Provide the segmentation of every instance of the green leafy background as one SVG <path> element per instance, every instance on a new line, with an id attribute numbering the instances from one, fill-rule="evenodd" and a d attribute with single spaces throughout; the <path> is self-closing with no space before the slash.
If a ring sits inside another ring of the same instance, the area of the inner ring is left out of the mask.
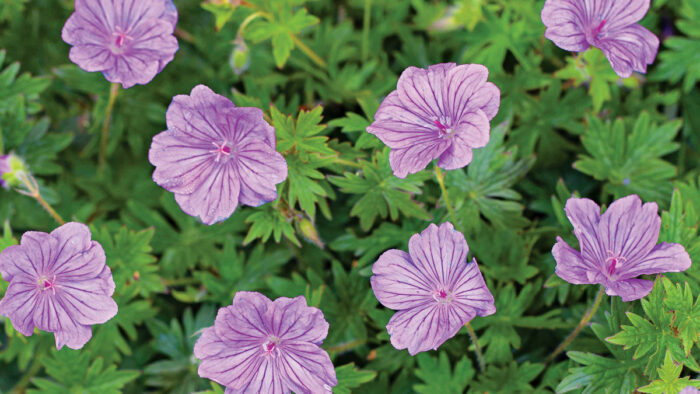
<path id="1" fill-rule="evenodd" d="M 74 8 L 72 0 L 7 0 L 0 2 L 0 151 L 21 155 L 39 183 L 43 197 L 65 218 L 90 225 L 94 239 L 103 244 L 117 287 L 118 316 L 93 328 L 93 339 L 81 350 L 54 350 L 53 335 L 37 331 L 29 338 L 17 333 L 6 318 L 0 318 L 0 392 L 34 393 L 197 392 L 223 393 L 223 388 L 199 377 L 192 349 L 201 329 L 212 325 L 218 307 L 229 305 L 236 291 L 260 291 L 271 298 L 304 295 L 309 304 L 321 308 L 331 327 L 323 347 L 332 357 L 338 378 L 337 393 L 547 393 L 676 393 L 685 386 L 698 386 L 700 318 L 700 149 L 700 0 L 652 0 L 650 12 L 641 23 L 663 39 L 658 58 L 647 74 L 619 80 L 602 53 L 596 49 L 574 56 L 544 39 L 540 13 L 544 0 L 205 0 L 175 0 L 180 16 L 177 33 L 180 49 L 172 63 L 149 84 L 120 92 L 113 112 L 106 171 L 99 173 L 97 155 L 110 87 L 101 74 L 84 72 L 68 60 L 69 46 L 61 41 L 61 27 Z M 366 131 L 380 102 L 394 87 L 403 68 L 448 62 L 485 64 L 503 96 L 488 146 L 477 150 L 469 167 L 446 173 L 445 182 L 455 215 L 495 297 L 498 313 L 472 321 L 485 355 L 486 369 L 480 370 L 465 329 L 438 349 L 412 357 L 391 347 L 385 327 L 392 313 L 377 302 L 368 283 L 373 261 L 388 248 L 406 249 L 409 236 L 449 217 L 432 167 L 401 180 L 393 176 L 388 163 L 388 148 Z M 172 97 L 202 83 L 240 105 L 260 107 L 277 130 L 278 149 L 287 159 L 290 177 L 278 187 L 280 199 L 258 208 L 240 207 L 228 221 L 208 227 L 181 212 L 172 195 L 153 183 L 147 153 L 152 136 L 165 129 L 165 111 Z M 594 286 L 572 286 L 553 275 L 555 264 L 550 252 L 557 234 L 576 245 L 562 207 L 572 194 L 587 196 L 603 204 L 632 193 L 659 204 L 662 214 L 661 241 L 683 243 L 695 263 L 687 272 L 659 276 L 649 297 L 629 304 L 606 296 L 592 322 L 558 359 L 546 364 L 547 356 L 577 324 L 597 290 Z M 31 197 L 0 189 L 0 249 L 15 243 L 25 230 L 51 231 L 57 224 Z M 0 297 L 8 285 L 0 279 Z"/>

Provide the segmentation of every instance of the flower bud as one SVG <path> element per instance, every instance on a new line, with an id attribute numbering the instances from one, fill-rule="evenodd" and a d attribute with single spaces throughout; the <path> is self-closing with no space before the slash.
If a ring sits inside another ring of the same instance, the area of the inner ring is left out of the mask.
<path id="1" fill-rule="evenodd" d="M 6 155 L 0 156 L 0 185 L 6 189 L 13 187 L 17 187 L 23 184 L 18 174 L 28 172 L 27 168 L 23 161 L 17 156 L 12 153 Z"/>
<path id="2" fill-rule="evenodd" d="M 239 38 L 234 41 L 234 46 L 229 61 L 230 66 L 236 75 L 240 75 L 248 69 L 250 64 L 250 50 L 242 39 Z"/>

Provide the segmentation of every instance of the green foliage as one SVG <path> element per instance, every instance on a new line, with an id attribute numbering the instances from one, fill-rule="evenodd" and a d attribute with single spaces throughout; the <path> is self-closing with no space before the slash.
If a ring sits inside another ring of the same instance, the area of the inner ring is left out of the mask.
<path id="1" fill-rule="evenodd" d="M 647 376 L 656 377 L 657 371 L 663 363 L 666 351 L 669 351 L 674 359 L 682 361 L 684 365 L 695 371 L 700 371 L 700 367 L 694 359 L 687 356 L 690 352 L 693 343 L 698 340 L 696 325 L 693 320 L 697 314 L 697 301 L 694 305 L 692 296 L 687 287 L 683 293 L 680 286 L 674 286 L 667 278 L 663 278 L 663 286 L 657 281 L 651 294 L 640 302 L 645 314 L 648 319 L 632 312 L 626 312 L 632 325 L 622 325 L 622 331 L 606 339 L 610 343 L 621 345 L 626 349 L 635 348 L 634 358 L 647 360 L 644 371 Z"/>
<path id="2" fill-rule="evenodd" d="M 678 144 L 673 141 L 681 126 L 681 121 L 677 120 L 658 125 L 652 121 L 649 112 L 642 112 L 634 123 L 631 131 L 626 131 L 625 121 L 617 119 L 612 124 L 591 116 L 587 119 L 589 126 L 581 139 L 588 155 L 581 155 L 574 165 L 576 169 L 601 181 L 605 181 L 604 191 L 617 198 L 634 193 L 639 195 L 645 200 L 662 202 L 664 206 L 672 190 L 670 181 L 677 173 L 676 167 L 661 158 L 678 149 Z"/>
<path id="3" fill-rule="evenodd" d="M 677 28 L 687 36 L 677 36 L 668 38 L 663 44 L 669 49 L 661 52 L 659 56 L 660 62 L 658 69 L 654 75 L 655 79 L 660 81 L 665 80 L 676 83 L 683 80 L 683 91 L 689 92 L 700 78 L 700 21 L 700 0 L 682 0 L 678 13 L 681 19 L 676 22 Z"/>
<path id="4" fill-rule="evenodd" d="M 33 379 L 32 383 L 39 389 L 30 389 L 27 393 L 46 393 L 67 394 L 79 392 L 84 393 L 111 393 L 118 394 L 126 384 L 139 376 L 139 372 L 131 370 L 118 370 L 115 365 L 105 365 L 103 358 L 98 358 L 91 362 L 89 355 L 75 350 L 64 349 L 42 359 L 42 363 L 47 373 L 53 380 L 42 378 Z"/>
<path id="5" fill-rule="evenodd" d="M 389 165 L 389 150 L 385 148 L 384 152 L 378 151 L 372 156 L 372 162 L 359 161 L 362 168 L 362 174 L 346 172 L 343 177 L 330 177 L 330 182 L 339 187 L 341 192 L 361 195 L 353 205 L 350 215 L 360 218 L 360 227 L 366 231 L 372 227 L 377 217 L 385 220 L 389 214 L 392 221 L 396 221 L 399 217 L 399 212 L 409 217 L 414 217 L 424 220 L 430 220 L 431 216 L 421 205 L 412 200 L 412 195 L 420 194 L 423 183 L 430 175 L 426 172 L 410 175 L 403 179 L 395 177 Z"/>
<path id="6" fill-rule="evenodd" d="M 352 363 L 350 363 L 336 368 L 335 370 L 338 381 L 338 385 L 333 388 L 333 393 L 344 394 L 350 394 L 354 388 L 358 387 L 365 383 L 372 381 L 377 375 L 376 371 L 364 370 L 359 369 Z"/>
<path id="7" fill-rule="evenodd" d="M 446 353 L 440 352 L 439 357 L 435 358 L 423 353 L 417 356 L 418 368 L 414 374 L 425 383 L 412 386 L 417 393 L 426 394 L 439 392 L 448 394 L 456 394 L 463 393 L 468 384 L 475 375 L 475 371 L 470 360 L 464 355 L 454 366 L 454 370 L 452 370 Z"/>
<path id="8" fill-rule="evenodd" d="M 658 373 L 660 379 L 654 381 L 648 385 L 637 389 L 637 391 L 644 393 L 658 394 L 669 393 L 677 393 L 686 387 L 690 386 L 695 387 L 700 387 L 700 381 L 696 380 L 691 381 L 689 377 L 680 378 L 680 375 L 683 368 L 681 364 L 676 364 L 673 359 L 670 351 L 667 351 L 665 357 L 663 365 L 659 368 Z"/>

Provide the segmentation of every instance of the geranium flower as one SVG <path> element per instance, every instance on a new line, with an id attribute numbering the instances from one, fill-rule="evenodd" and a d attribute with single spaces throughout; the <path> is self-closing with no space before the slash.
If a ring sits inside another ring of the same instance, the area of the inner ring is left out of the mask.
<path id="1" fill-rule="evenodd" d="M 283 297 L 272 301 L 257 292 L 237 292 L 232 305 L 219 309 L 214 326 L 207 328 L 195 344 L 194 355 L 202 361 L 198 369 L 199 375 L 226 386 L 226 393 L 259 393 L 282 394 L 292 392 L 305 394 L 331 392 L 331 387 L 337 385 L 335 370 L 328 354 L 320 346 L 327 335 L 329 326 L 319 309 L 307 306 L 305 298 L 301 296 L 292 299 Z"/>
<path id="2" fill-rule="evenodd" d="M 437 159 L 440 167 L 449 170 L 462 168 L 472 161 L 472 149 L 486 146 L 489 140 L 490 120 L 497 114 L 500 104 L 500 91 L 493 83 L 487 82 L 488 72 L 487 68 L 479 64 L 457 65 L 453 62 L 430 66 L 427 70 L 409 66 L 400 77 L 396 89 L 384 99 L 375 116 L 375 121 L 366 129 L 391 148 L 390 165 L 395 175 L 401 178 L 425 169 L 432 160 Z"/>
<path id="3" fill-rule="evenodd" d="M 67 223 L 49 234 L 41 232 L 25 232 L 19 245 L 9 246 L 0 254 L 0 272 L 9 285 L 4 297 L 0 301 L 0 315 L 9 317 L 16 330 L 26 336 L 32 335 L 35 326 L 41 330 L 54 333 L 57 350 L 65 346 L 75 349 L 82 348 L 92 336 L 91 325 L 104 323 L 116 315 L 118 306 L 111 297 L 115 288 L 110 269 L 105 263 L 105 254 L 100 244 L 92 240 L 88 227 L 80 223 Z"/>
<path id="4" fill-rule="evenodd" d="M 688 269 L 691 264 L 690 257 L 682 245 L 673 243 L 662 243 L 657 245 L 661 223 L 656 202 L 643 204 L 637 195 L 631 195 L 617 200 L 610 205 L 604 214 L 600 215 L 600 207 L 590 199 L 582 198 L 570 198 L 567 202 L 565 209 L 567 215 L 574 227 L 574 233 L 578 239 L 581 251 L 576 251 L 559 237 L 551 252 L 557 262 L 556 275 L 573 284 L 600 284 L 604 286 L 608 295 L 619 296 L 626 302 L 644 297 L 652 290 L 653 281 L 634 278 L 639 276 L 667 272 L 679 272 Z"/>
<path id="5" fill-rule="evenodd" d="M 651 32 L 638 24 L 648 11 L 650 0 L 547 0 L 541 12 L 541 17 L 546 29 L 545 36 L 561 48 L 569 51 L 582 52 L 593 46 L 602 50 L 619 76 L 625 78 L 631 76 L 633 70 L 645 74 L 648 66 L 654 62 L 659 46 L 659 39 Z"/>
<path id="6" fill-rule="evenodd" d="M 153 174 L 153 180 L 162 187 L 174 193 L 176 200 L 186 214 L 201 218 L 202 222 L 209 225 L 226 219 L 234 212 L 238 204 L 256 206 L 277 199 L 276 185 L 287 178 L 287 165 L 283 156 L 276 151 L 275 129 L 264 120 L 262 111 L 257 108 L 239 108 L 226 98 L 216 94 L 206 86 L 200 85 L 193 89 L 190 96 L 180 95 L 174 98 L 166 114 L 168 130 L 154 136 L 149 153 L 149 160 L 156 168 Z"/>
<path id="7" fill-rule="evenodd" d="M 177 20 L 177 12 L 172 0 L 75 0 L 75 11 L 66 22 L 62 32 L 62 37 L 65 42 L 73 46 L 69 54 L 70 59 L 84 70 L 91 72 L 101 71 L 107 80 L 114 83 L 121 83 L 125 89 L 137 84 L 147 84 L 173 59 L 178 47 L 177 40 L 173 34 Z"/>
<path id="8" fill-rule="evenodd" d="M 456 335 L 460 328 L 477 316 L 487 316 L 496 313 L 494 299 L 485 283 L 475 259 L 471 263 L 467 263 L 468 246 L 462 234 L 454 229 L 452 223 L 443 223 L 440 227 L 432 224 L 420 234 L 413 235 L 409 242 L 409 253 L 394 249 L 384 252 L 372 267 L 371 285 L 377 299 L 386 307 L 397 311 L 388 323 L 387 328 L 393 346 L 398 349 L 407 349 L 411 355 L 424 351 L 437 348 L 448 339 Z"/>

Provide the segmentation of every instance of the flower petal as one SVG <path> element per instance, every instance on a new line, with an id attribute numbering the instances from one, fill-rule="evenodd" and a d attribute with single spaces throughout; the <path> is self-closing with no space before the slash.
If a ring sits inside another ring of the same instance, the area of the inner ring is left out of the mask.
<path id="1" fill-rule="evenodd" d="M 118 310 L 118 306 L 111 296 L 114 289 L 114 283 L 109 272 L 102 281 L 99 278 L 62 285 L 55 295 L 56 301 L 72 316 L 74 320 L 83 325 L 101 324 L 106 322 L 115 316 Z"/>
<path id="2" fill-rule="evenodd" d="M 410 67 L 406 68 L 402 73 L 397 84 L 397 90 L 399 98 L 404 105 L 410 108 L 418 115 L 427 120 L 429 125 L 433 120 L 447 115 L 447 106 L 451 104 L 446 99 L 443 93 L 446 87 L 446 76 L 455 66 L 454 62 L 430 66 L 427 70 L 422 68 Z"/>
<path id="3" fill-rule="evenodd" d="M 617 271 L 620 278 L 625 279 L 633 278 L 642 275 L 648 275 L 669 272 L 681 272 L 687 270 L 691 265 L 691 260 L 686 250 L 682 245 L 674 243 L 661 243 L 653 248 L 649 254 L 640 261 L 635 261 L 634 264 L 622 264 Z"/>
<path id="4" fill-rule="evenodd" d="M 475 258 L 471 263 L 465 264 L 464 270 L 453 277 L 457 277 L 452 285 L 454 297 L 453 304 L 460 304 L 465 307 L 475 310 L 476 314 L 480 316 L 488 316 L 494 314 L 496 310 L 494 298 L 487 286 Z"/>
<path id="5" fill-rule="evenodd" d="M 331 360 L 327 352 L 315 345 L 303 342 L 292 342 L 283 344 L 283 351 L 279 361 L 278 367 L 281 375 L 287 386 L 295 393 L 307 393 L 311 394 L 327 392 L 332 392 L 331 387 L 337 385 L 336 374 Z"/>
<path id="6" fill-rule="evenodd" d="M 218 336 L 214 327 L 208 327 L 196 342 L 193 355 L 202 361 L 198 369 L 198 375 L 207 378 L 231 388 L 238 389 L 248 386 L 256 375 L 264 362 L 262 355 L 262 349 L 258 343 L 247 343 L 233 342 L 236 346 L 231 346 L 232 342 L 224 340 Z"/>
<path id="7" fill-rule="evenodd" d="M 0 255 L 0 273 L 7 282 L 11 282 L 20 278 L 27 280 L 38 278 L 40 275 L 35 268 L 24 248 L 20 245 L 13 245 L 5 248 Z"/>
<path id="8" fill-rule="evenodd" d="M 237 158 L 236 167 L 240 181 L 240 192 L 239 199 L 241 203 L 251 206 L 258 206 L 276 199 L 277 195 L 276 184 L 282 182 L 287 178 L 288 172 L 287 163 L 283 156 L 263 141 L 257 140 L 248 143 L 236 149 L 236 154 Z"/>
<path id="9" fill-rule="evenodd" d="M 489 74 L 488 70 L 485 66 L 478 64 L 463 64 L 450 69 L 446 76 L 444 94 L 443 100 L 447 103 L 446 115 L 455 123 L 459 122 L 466 113 L 482 108 L 487 103 L 492 101 L 493 89 L 482 90 L 485 86 Z"/>
<path id="10" fill-rule="evenodd" d="M 272 303 L 268 298 L 259 293 L 240 291 L 235 294 L 232 305 L 228 307 L 220 309 L 217 315 L 215 323 L 215 328 L 218 336 L 224 340 L 231 341 L 258 341 L 269 334 L 270 328 L 265 316 Z"/>
<path id="11" fill-rule="evenodd" d="M 373 291 L 376 297 L 385 307 L 396 310 L 409 309 L 435 302 L 432 296 L 434 284 L 412 261 L 408 253 L 395 249 L 384 252 L 374 264 L 372 268 L 373 275 L 370 280 Z"/>
<path id="12" fill-rule="evenodd" d="M 240 191 L 240 182 L 232 168 L 227 164 L 221 164 L 214 167 L 209 174 L 203 174 L 204 178 L 201 183 L 192 194 L 175 194 L 175 198 L 183 211 L 192 216 L 199 217 L 204 224 L 210 225 L 224 220 L 231 216 L 235 210 L 238 204 L 238 198 Z"/>
<path id="13" fill-rule="evenodd" d="M 438 286 L 447 287 L 451 284 L 455 273 L 461 272 L 464 268 L 469 248 L 461 232 L 455 231 L 452 223 L 446 222 L 438 226 L 431 224 L 419 234 L 413 235 L 409 241 L 409 253 L 412 261 L 426 277 L 425 283 L 433 284 L 433 290 L 438 290 Z"/>
<path id="14" fill-rule="evenodd" d="M 570 51 L 579 52 L 585 51 L 589 48 L 589 44 L 586 38 L 585 30 L 589 23 L 589 12 L 586 5 L 578 1 L 554 0 L 547 0 L 541 12 L 541 18 L 543 23 L 547 28 L 545 32 L 545 37 L 553 42 L 562 49 Z"/>
<path id="15" fill-rule="evenodd" d="M 407 106 L 402 103 L 396 91 L 392 91 L 383 101 L 375 116 L 375 120 L 371 125 L 366 128 L 368 132 L 375 135 L 388 146 L 393 149 L 407 148 L 412 146 L 417 143 L 433 142 L 439 140 L 439 131 L 436 125 L 429 119 L 423 117 Z"/>
<path id="16" fill-rule="evenodd" d="M 304 296 L 299 296 L 292 299 L 284 297 L 276 299 L 266 313 L 265 319 L 270 322 L 270 326 L 271 333 L 285 342 L 290 341 L 305 341 L 320 345 L 327 336 L 329 325 L 320 309 L 313 307 L 309 307 Z"/>
<path id="17" fill-rule="evenodd" d="M 586 198 L 568 198 L 565 208 L 565 211 L 574 228 L 574 233 L 579 241 L 581 252 L 583 259 L 598 266 L 600 271 L 605 270 L 602 265 L 606 258 L 606 253 L 598 237 L 598 224 L 601 218 L 599 206 L 591 200 Z"/>
<path id="18" fill-rule="evenodd" d="M 659 45 L 659 41 L 658 37 L 643 27 L 638 25 L 634 25 L 609 32 L 610 37 L 599 41 L 597 45 L 604 53 L 610 62 L 614 70 L 620 77 L 625 78 L 629 77 L 635 71 L 642 73 L 646 73 L 648 65 L 653 63 L 656 57 Z"/>
<path id="19" fill-rule="evenodd" d="M 606 286 L 606 294 L 613 296 L 620 296 L 623 302 L 628 302 L 643 298 L 650 293 L 653 288 L 653 281 L 638 279 L 628 279 L 626 280 L 619 280 L 611 282 L 607 288 Z"/>
<path id="20" fill-rule="evenodd" d="M 57 350 L 60 350 L 64 345 L 72 349 L 82 349 L 87 342 L 91 339 L 92 335 L 91 327 L 78 324 L 68 329 L 54 332 L 55 338 L 55 342 Z"/>
<path id="21" fill-rule="evenodd" d="M 204 85 L 198 85 L 193 88 L 190 95 L 179 95 L 174 97 L 166 113 L 166 120 L 169 130 L 174 130 L 189 137 L 193 143 L 198 140 L 203 145 L 212 146 L 212 140 L 224 140 L 228 137 L 221 128 L 221 124 L 227 124 L 227 118 L 229 111 L 235 108 L 234 104 L 225 97 L 215 93 L 208 87 Z"/>
<path id="22" fill-rule="evenodd" d="M 658 214 L 658 207 L 656 203 L 647 203 L 642 206 L 641 199 L 636 195 L 630 195 L 612 202 L 601 218 L 599 226 L 599 237 L 601 245 L 606 254 L 606 259 L 613 255 L 623 257 L 627 260 L 619 262 L 617 267 L 622 267 L 633 264 L 647 256 L 658 242 L 661 220 Z"/>
<path id="23" fill-rule="evenodd" d="M 209 151 L 213 148 L 211 144 L 203 145 L 199 140 L 192 141 L 189 137 L 174 131 L 164 131 L 154 136 L 149 153 L 149 160 L 156 168 L 153 174 L 153 180 L 160 186 L 173 193 L 190 194 L 196 190 L 202 182 L 204 175 L 212 172 L 215 165 L 215 159 Z"/>
<path id="24" fill-rule="evenodd" d="M 32 336 L 34 329 L 34 323 L 33 316 L 38 300 L 38 290 L 35 284 L 15 279 L 8 287 L 3 298 L 0 301 L 0 315 L 9 317 L 14 328 L 25 336 Z"/>
<path id="25" fill-rule="evenodd" d="M 557 264 L 555 272 L 559 277 L 573 284 L 591 284 L 596 282 L 591 280 L 592 276 L 601 271 L 598 267 L 583 259 L 580 253 L 569 246 L 561 237 L 557 237 L 557 241 L 552 250 L 552 253 Z"/>
<path id="26" fill-rule="evenodd" d="M 602 18 L 606 20 L 606 24 L 609 30 L 614 30 L 635 24 L 645 17 L 648 11 L 650 4 L 650 0 L 616 0 L 604 2 L 607 9 L 602 14 Z"/>
<path id="27" fill-rule="evenodd" d="M 450 142 L 444 139 L 437 139 L 435 140 L 417 141 L 413 146 L 403 149 L 395 149 L 391 150 L 389 157 L 390 164 L 395 176 L 400 178 L 404 178 L 409 174 L 416 173 L 426 168 L 431 161 L 437 158 L 451 146 Z"/>
<path id="28" fill-rule="evenodd" d="M 420 352 L 438 348 L 442 344 L 457 333 L 463 324 L 475 317 L 475 310 L 463 306 L 455 307 L 433 303 L 428 306 L 399 311 L 394 314 L 387 325 L 387 330 L 391 337 L 391 343 L 397 349 L 408 349 L 409 354 L 414 355 Z"/>

